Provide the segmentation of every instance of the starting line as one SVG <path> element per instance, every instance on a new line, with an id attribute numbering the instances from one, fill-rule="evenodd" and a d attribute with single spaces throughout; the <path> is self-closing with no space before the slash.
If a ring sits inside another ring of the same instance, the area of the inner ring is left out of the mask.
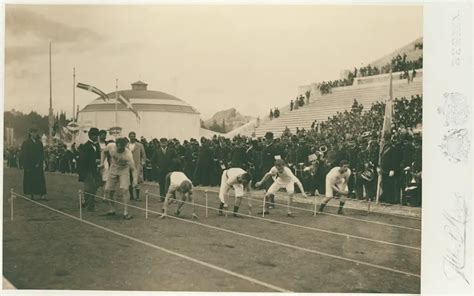
<path id="1" fill-rule="evenodd" d="M 13 201 L 13 196 L 18 196 L 28 201 L 55 212 L 111 233 L 137 242 L 170 254 L 222 272 L 280 292 L 291 292 L 291 291 L 263 282 L 258 280 L 220 267 L 179 253 L 163 248 L 147 242 L 115 231 L 75 216 L 68 214 L 56 209 L 35 201 L 16 193 L 12 189 L 11 193 L 12 195 L 11 200 Z M 189 223 L 220 231 L 234 234 L 240 236 L 269 243 L 276 245 L 309 253 L 311 253 L 360 265 L 368 266 L 374 268 L 400 274 L 411 277 L 420 278 L 422 277 L 418 274 L 404 271 L 392 268 L 370 263 L 354 259 L 348 258 L 319 251 L 272 240 L 258 237 L 206 224 L 188 220 L 181 218 L 167 215 L 167 217 L 180 221 Z M 127 204 L 128 207 L 138 209 L 142 211 L 146 211 L 160 215 L 162 213 Z M 110 200 L 119 204 L 126 205 L 116 200 Z"/>
<path id="2" fill-rule="evenodd" d="M 252 283 L 275 291 L 282 292 L 292 292 L 292 291 L 273 285 L 239 273 L 234 272 L 230 270 L 196 259 L 156 245 L 150 243 L 130 236 L 107 228 L 99 225 L 92 222 L 81 219 L 70 214 L 65 213 L 56 209 L 43 204 L 13 192 L 12 193 L 16 196 L 20 197 L 28 201 L 45 208 L 70 218 L 89 225 L 116 235 L 136 242 L 158 250 L 177 257 L 187 260 L 212 269 L 216 270 L 241 279 L 245 280 Z"/>
<path id="3" fill-rule="evenodd" d="M 388 245 L 410 249 L 418 251 L 421 251 L 421 248 L 412 246 L 394 243 L 375 239 L 353 235 L 345 233 L 332 231 L 313 227 L 297 224 L 282 221 L 255 216 L 242 213 L 239 213 L 239 215 L 262 221 L 298 228 L 313 231 L 325 233 L 340 236 L 345 238 L 349 238 L 368 241 L 376 243 Z M 195 206 L 199 207 L 214 210 L 216 211 L 220 209 L 212 207 L 207 206 L 196 203 L 194 203 Z M 233 212 L 229 210 L 221 210 L 227 214 L 232 214 Z M 147 193 L 151 196 L 158 197 L 160 196 L 150 193 Z M 186 204 L 193 204 L 185 201 L 180 201 Z M 151 210 L 140 208 L 142 210 L 152 212 Z M 95 197 L 100 198 L 99 196 L 94 195 Z"/>

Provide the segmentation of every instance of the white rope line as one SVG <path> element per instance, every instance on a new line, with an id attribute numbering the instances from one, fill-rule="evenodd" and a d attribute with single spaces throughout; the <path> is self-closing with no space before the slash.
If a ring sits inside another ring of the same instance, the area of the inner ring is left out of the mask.
<path id="1" fill-rule="evenodd" d="M 322 214 L 323 215 L 333 216 L 339 218 L 358 221 L 368 223 L 380 225 L 389 227 L 393 227 L 403 229 L 416 231 L 421 232 L 421 229 L 404 226 L 393 224 L 376 221 L 363 219 L 341 215 L 331 214 L 333 213 L 321 212 L 317 212 L 318 215 Z M 280 203 L 272 203 L 283 207 L 290 207 L 288 208 L 314 213 L 314 210 L 298 207 L 290 206 Z M 260 202 L 262 200 L 253 198 L 246 197 L 242 197 L 245 199 L 251 200 Z M 217 193 L 212 192 L 216 195 Z M 346 209 L 350 209 L 352 208 L 348 208 Z"/>
<path id="2" fill-rule="evenodd" d="M 292 292 L 292 291 L 270 284 L 242 274 L 238 273 L 232 271 L 188 256 L 153 244 L 107 228 L 86 220 L 83 220 L 79 218 L 56 209 L 35 201 L 16 193 L 13 194 L 20 197 L 30 202 L 34 203 L 57 213 L 97 228 L 111 233 L 116 235 L 139 243 L 153 248 L 177 257 L 193 262 L 218 271 L 225 273 L 261 286 L 280 292 Z"/>
<path id="3" fill-rule="evenodd" d="M 247 234 L 231 230 L 210 225 L 173 216 L 167 215 L 168 218 L 170 218 L 189 223 L 220 231 L 229 233 L 257 240 L 262 241 L 281 246 L 302 251 L 320 255 L 351 262 L 354 263 L 368 266 L 397 273 L 409 276 L 412 276 L 420 278 L 420 275 L 391 268 L 379 265 L 353 259 L 348 258 L 319 251 L 289 244 L 268 239 L 257 237 Z M 138 209 L 143 211 L 147 211 L 156 214 L 161 215 L 162 213 L 155 211 L 131 205 L 127 205 L 133 208 Z M 125 205 L 126 204 L 116 201 L 117 203 Z M 90 194 L 94 196 L 96 195 Z"/>
<path id="4" fill-rule="evenodd" d="M 419 221 L 421 221 L 421 218 L 415 217 L 407 216 L 391 213 L 380 212 L 380 211 L 375 212 L 371 211 L 372 214 L 384 215 L 393 216 L 401 218 L 414 220 Z M 366 210 L 350 207 L 346 205 L 343 207 L 346 209 L 358 211 L 364 211 Z M 200 191 L 205 191 L 205 189 L 195 187 L 195 190 Z M 156 187 L 157 186 L 152 183 L 146 183 L 147 185 Z M 212 191 L 208 191 L 208 193 L 218 194 L 218 192 Z M 327 207 L 336 207 L 338 206 L 328 204 Z M 275 204 L 279 205 L 286 206 L 285 204 L 275 203 Z M 322 196 L 320 195 L 319 195 L 320 197 Z"/>
<path id="5" fill-rule="evenodd" d="M 392 216 L 400 218 L 413 220 L 421 222 L 421 218 L 402 215 L 377 211 L 378 212 L 371 212 L 372 214 L 385 215 Z M 154 184 L 156 183 L 149 181 L 147 181 L 142 184 L 149 186 L 157 187 L 160 185 Z M 60 173 L 54 172 L 44 172 L 48 174 L 49 174 L 65 176 L 76 176 L 74 175 L 68 175 Z M 352 210 L 360 211 L 364 211 L 364 210 L 356 208 L 346 206 L 345 205 L 344 208 Z M 200 191 L 205 191 L 205 189 L 195 187 L 195 190 Z M 327 207 L 336 207 L 338 206 L 330 205 L 328 203 Z M 212 193 L 217 194 L 217 192 L 211 191 L 207 191 Z"/>
<path id="6" fill-rule="evenodd" d="M 307 226 L 276 220 L 249 215 L 247 214 L 239 213 L 239 215 L 255 219 L 272 223 L 275 223 L 287 226 L 299 228 L 314 231 L 326 233 L 334 235 L 342 236 L 348 238 L 363 240 L 377 243 L 399 247 L 411 249 L 418 251 L 421 251 L 421 248 L 400 244 L 379 240 L 349 234 L 338 232 Z M 207 207 L 208 209 L 220 211 L 231 214 L 233 213 L 232 211 L 211 207 Z M 199 203 L 194 203 L 195 206 L 202 207 L 206 207 L 205 205 L 197 204 Z M 160 196 L 150 193 L 148 194 L 151 196 L 158 197 Z M 179 201 L 188 204 L 192 204 L 186 201 Z"/>

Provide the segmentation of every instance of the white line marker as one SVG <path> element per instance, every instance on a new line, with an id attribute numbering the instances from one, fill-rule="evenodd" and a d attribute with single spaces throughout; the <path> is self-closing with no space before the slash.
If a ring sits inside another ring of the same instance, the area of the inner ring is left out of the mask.
<path id="1" fill-rule="evenodd" d="M 15 195 L 27 200 L 38 205 L 73 219 L 89 225 L 103 230 L 122 237 L 142 244 L 175 256 L 207 267 L 216 270 L 236 277 L 250 282 L 279 292 L 286 292 L 288 293 L 292 291 L 264 282 L 242 274 L 238 273 L 232 271 L 185 255 L 176 252 L 153 244 L 118 232 L 107 228 L 86 220 L 82 220 L 79 218 L 69 214 L 63 212 L 56 209 L 37 202 L 29 199 L 21 195 L 15 193 Z"/>

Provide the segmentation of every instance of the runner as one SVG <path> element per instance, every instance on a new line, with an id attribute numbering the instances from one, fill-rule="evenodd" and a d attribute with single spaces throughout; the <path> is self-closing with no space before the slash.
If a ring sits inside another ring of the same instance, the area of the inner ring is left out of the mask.
<path id="1" fill-rule="evenodd" d="M 324 209 L 328 202 L 333 198 L 340 198 L 339 208 L 337 214 L 343 214 L 343 208 L 346 199 L 348 195 L 347 184 L 349 178 L 351 174 L 351 170 L 349 168 L 349 163 L 345 160 L 340 160 L 340 166 L 332 168 L 326 176 L 326 197 L 322 202 L 319 208 L 319 212 L 323 212 Z"/>
<path id="2" fill-rule="evenodd" d="M 226 202 L 226 197 L 230 189 L 234 189 L 235 194 L 235 198 L 233 214 L 234 217 L 241 217 L 238 213 L 242 198 L 245 190 L 248 194 L 248 198 L 251 198 L 250 183 L 252 176 L 244 170 L 240 168 L 231 168 L 223 171 L 221 179 L 221 183 L 219 195 L 220 202 L 219 209 L 219 215 L 223 214 L 223 210 L 227 210 L 228 206 Z M 251 204 L 249 202 L 249 208 L 251 208 Z"/>
<path id="3" fill-rule="evenodd" d="M 303 196 L 303 197 L 307 197 L 301 182 L 292 172 L 285 164 L 285 162 L 281 159 L 277 159 L 274 166 L 264 176 L 261 181 L 256 183 L 257 188 L 261 186 L 269 177 L 273 177 L 274 181 L 268 190 L 265 196 L 266 201 L 269 201 L 273 199 L 275 194 L 282 188 L 285 188 L 288 194 L 287 213 L 287 217 L 294 217 L 294 215 L 291 211 L 290 206 L 291 208 L 292 201 L 294 194 L 294 184 L 297 184 Z M 269 215 L 269 203 L 266 203 L 266 208 L 261 210 L 266 212 L 264 213 Z"/>
<path id="4" fill-rule="evenodd" d="M 124 138 L 118 138 L 115 143 L 109 143 L 101 156 L 101 167 L 103 167 L 107 152 L 110 156 L 111 162 L 107 181 L 105 187 L 107 196 L 109 200 L 110 209 L 107 215 L 115 215 L 115 208 L 114 204 L 115 198 L 115 192 L 118 186 L 122 196 L 124 205 L 124 211 L 123 215 L 124 219 L 131 219 L 132 217 L 128 212 L 129 191 L 130 179 L 130 171 L 132 174 L 132 183 L 134 187 L 137 185 L 137 175 L 132 154 L 126 147 L 128 141 Z"/>
<path id="5" fill-rule="evenodd" d="M 162 214 L 161 218 L 165 218 L 167 215 L 167 210 L 169 205 L 172 201 L 171 198 L 176 199 L 178 199 L 178 204 L 176 212 L 176 216 L 180 216 L 182 206 L 183 206 L 186 200 L 192 201 L 193 191 L 193 186 L 191 181 L 187 177 L 184 173 L 180 172 L 172 172 L 167 174 L 165 182 L 165 185 L 167 192 L 163 206 L 162 210 L 163 214 Z M 192 218 L 199 218 L 195 213 L 195 207 L 193 202 L 193 211 Z M 177 193 L 181 198 L 177 198 Z"/>

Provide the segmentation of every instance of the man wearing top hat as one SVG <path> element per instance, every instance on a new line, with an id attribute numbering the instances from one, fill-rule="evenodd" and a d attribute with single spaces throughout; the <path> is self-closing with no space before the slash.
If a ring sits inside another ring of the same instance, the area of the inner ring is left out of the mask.
<path id="1" fill-rule="evenodd" d="M 151 160 L 153 168 L 156 170 L 156 175 L 160 190 L 160 200 L 163 201 L 165 200 L 166 191 L 165 188 L 165 182 L 167 174 L 171 172 L 173 169 L 172 167 L 176 157 L 175 151 L 172 148 L 168 147 L 168 142 L 166 138 L 161 138 L 159 147 L 155 150 Z"/>
<path id="2" fill-rule="evenodd" d="M 273 137 L 273 133 L 268 131 L 265 135 L 264 146 L 262 150 L 261 156 L 260 169 L 261 172 L 268 172 L 274 165 L 276 153 L 277 148 L 275 147 Z M 268 190 L 274 181 L 270 179 L 266 179 L 260 187 Z M 272 195 L 270 202 L 270 208 L 274 208 L 274 198 Z"/>
<path id="3" fill-rule="evenodd" d="M 98 143 L 99 131 L 97 128 L 91 128 L 88 132 L 89 140 L 81 146 L 79 153 L 78 167 L 79 181 L 84 183 L 84 196 L 85 202 L 82 207 L 87 207 L 88 211 L 95 211 L 95 195 L 101 183 L 101 177 L 99 173 L 99 167 L 101 156 L 101 149 Z"/>

